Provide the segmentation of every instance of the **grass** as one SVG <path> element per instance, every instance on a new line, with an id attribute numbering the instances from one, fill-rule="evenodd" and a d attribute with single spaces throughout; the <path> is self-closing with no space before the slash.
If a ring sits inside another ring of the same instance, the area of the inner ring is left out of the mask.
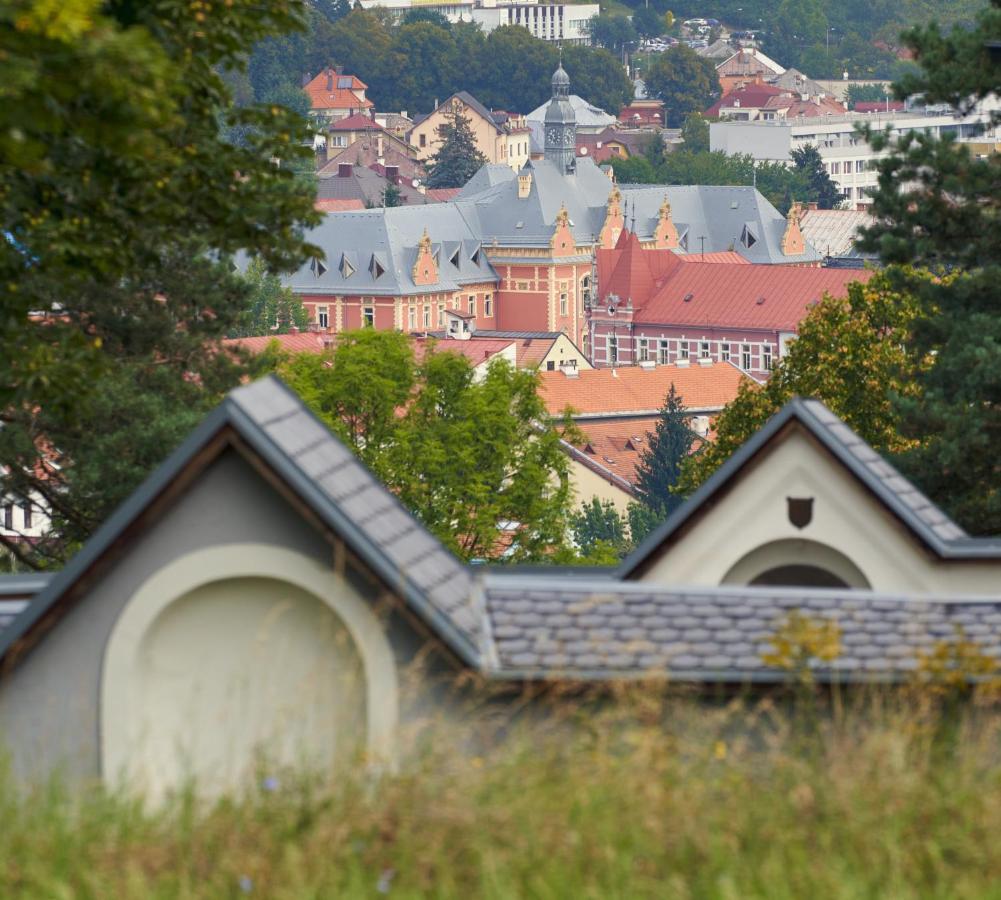
<path id="1" fill-rule="evenodd" d="M 598 709 L 579 700 L 536 711 L 499 741 L 487 740 L 468 723 L 425 735 L 425 749 L 393 776 L 375 780 L 340 774 L 324 786 L 315 778 L 284 774 L 237 798 L 206 804 L 187 793 L 158 811 L 98 790 L 74 794 L 53 783 L 25 794 L 6 778 L 0 791 L 0 896 L 7 898 L 326 898 L 330 897 L 641 898 L 1001 898 L 1001 714 L 994 708 L 969 706 L 958 720 L 908 695 L 874 693 L 831 715 L 813 716 L 808 707 L 736 700 L 709 705 L 656 689 L 635 689 Z"/>

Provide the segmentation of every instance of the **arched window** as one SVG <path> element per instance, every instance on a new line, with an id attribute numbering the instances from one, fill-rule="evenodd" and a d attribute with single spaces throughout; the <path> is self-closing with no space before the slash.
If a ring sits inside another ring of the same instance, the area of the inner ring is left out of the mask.
<path id="1" fill-rule="evenodd" d="M 586 275 L 581 279 L 580 286 L 580 290 L 582 301 L 584 308 L 588 308 L 590 306 L 591 294 L 591 275 Z"/>

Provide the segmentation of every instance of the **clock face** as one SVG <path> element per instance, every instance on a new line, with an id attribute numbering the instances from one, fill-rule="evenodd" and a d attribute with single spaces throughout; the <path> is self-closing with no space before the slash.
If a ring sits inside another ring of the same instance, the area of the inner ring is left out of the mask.
<path id="1" fill-rule="evenodd" d="M 565 146 L 570 147 L 574 146 L 575 142 L 574 137 L 574 130 L 567 128 L 564 133 L 564 142 Z"/>
<path id="2" fill-rule="evenodd" d="M 560 129 L 556 127 L 552 127 L 547 130 L 547 142 L 551 144 L 561 144 L 561 138 Z"/>

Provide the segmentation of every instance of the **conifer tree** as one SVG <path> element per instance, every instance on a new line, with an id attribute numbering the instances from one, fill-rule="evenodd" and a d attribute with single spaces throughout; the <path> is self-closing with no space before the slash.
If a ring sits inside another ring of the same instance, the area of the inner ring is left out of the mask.
<path id="1" fill-rule="evenodd" d="M 427 185 L 431 188 L 456 188 L 464 186 L 487 161 L 486 157 L 478 150 L 468 118 L 457 112 L 437 129 L 438 136 L 442 143 L 436 153 L 431 157 L 428 173 Z"/>
<path id="2" fill-rule="evenodd" d="M 637 489 L 642 503 L 662 520 L 667 518 L 683 501 L 682 497 L 672 492 L 672 488 L 678 481 L 682 465 L 689 456 L 696 436 L 687 423 L 686 407 L 672 384 L 660 413 L 660 417 L 649 445 L 642 453 L 637 471 Z"/>
<path id="3" fill-rule="evenodd" d="M 828 173 L 817 148 L 809 144 L 804 147 L 792 150 L 791 155 L 796 169 L 803 173 L 808 180 L 810 190 L 808 199 L 817 203 L 820 209 L 835 209 L 841 204 L 843 197 L 839 189 Z"/>

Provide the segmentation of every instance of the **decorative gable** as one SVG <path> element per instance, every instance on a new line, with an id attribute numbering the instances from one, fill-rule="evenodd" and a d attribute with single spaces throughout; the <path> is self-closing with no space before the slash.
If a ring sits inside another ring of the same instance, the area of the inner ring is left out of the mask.
<path id="1" fill-rule="evenodd" d="M 609 195 L 605 221 L 599 233 L 599 246 L 605 249 L 613 249 L 624 227 L 624 218 L 621 207 L 621 193 L 616 185 Z"/>
<path id="2" fill-rule="evenodd" d="M 806 249 L 806 243 L 800 225 L 800 221 L 803 213 L 802 204 L 794 201 L 789 211 L 786 228 L 781 241 L 781 250 L 784 256 L 795 256 L 803 254 Z"/>
<path id="3" fill-rule="evenodd" d="M 659 211 L 658 222 L 654 232 L 654 249 L 675 249 L 679 247 L 679 235 L 671 217 L 671 207 L 666 194 Z"/>
<path id="4" fill-rule="evenodd" d="M 568 212 L 564 204 L 556 216 L 554 231 L 550 243 L 554 256 L 573 256 L 576 252 L 576 246 L 572 232 Z"/>
<path id="5" fill-rule="evenodd" d="M 438 263 L 432 248 L 431 240 L 425 228 L 417 250 L 417 257 L 413 266 L 412 275 L 414 283 L 419 286 L 436 284 L 438 280 Z"/>

